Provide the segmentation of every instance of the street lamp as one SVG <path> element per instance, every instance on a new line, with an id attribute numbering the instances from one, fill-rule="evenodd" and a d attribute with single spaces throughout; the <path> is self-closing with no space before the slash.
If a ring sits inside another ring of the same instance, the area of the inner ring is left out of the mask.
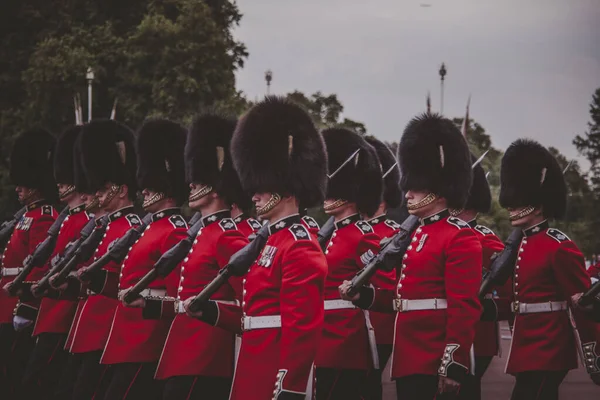
<path id="1" fill-rule="evenodd" d="M 94 78 L 94 72 L 92 68 L 88 67 L 86 74 L 86 78 L 88 83 L 88 122 L 90 122 L 92 118 L 92 85 Z"/>
<path id="2" fill-rule="evenodd" d="M 265 73 L 265 80 L 267 84 L 267 95 L 271 94 L 270 93 L 270 86 L 272 79 L 272 77 L 273 75 L 271 70 L 267 70 Z"/>
<path id="3" fill-rule="evenodd" d="M 439 70 L 439 73 L 441 81 L 441 102 L 440 113 L 443 114 L 444 98 L 444 84 L 445 76 L 447 73 L 447 71 L 444 63 L 443 62 Z"/>

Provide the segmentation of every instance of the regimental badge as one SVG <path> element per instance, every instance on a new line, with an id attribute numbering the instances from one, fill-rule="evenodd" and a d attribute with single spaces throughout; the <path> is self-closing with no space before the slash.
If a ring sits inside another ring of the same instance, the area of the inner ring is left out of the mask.
<path id="1" fill-rule="evenodd" d="M 259 230 L 262 226 L 256 219 L 250 218 L 248 219 L 248 223 L 253 230 Z"/>
<path id="2" fill-rule="evenodd" d="M 141 222 L 138 216 L 134 214 L 128 214 L 126 217 L 131 227 L 132 226 L 137 226 L 141 224 Z"/>
<path id="3" fill-rule="evenodd" d="M 559 242 L 568 241 L 570 240 L 568 236 L 559 230 L 554 228 L 551 228 L 547 230 L 546 234 Z"/>
<path id="4" fill-rule="evenodd" d="M 419 241 L 419 243 L 416 249 L 416 252 L 420 252 L 422 249 L 428 237 L 428 233 L 427 235 L 426 233 L 422 235 Z"/>
<path id="5" fill-rule="evenodd" d="M 364 234 L 368 233 L 372 233 L 373 231 L 372 227 L 368 222 L 364 221 L 357 221 L 355 224 L 356 227 Z"/>
<path id="6" fill-rule="evenodd" d="M 207 221 L 212 222 L 216 221 L 217 217 L 216 215 L 212 215 L 208 217 L 207 220 Z"/>
<path id="7" fill-rule="evenodd" d="M 310 235 L 306 228 L 302 225 L 298 224 L 293 224 L 289 229 L 292 234 L 296 240 L 301 240 L 306 239 L 310 240 Z"/>
<path id="8" fill-rule="evenodd" d="M 257 265 L 267 268 L 271 266 L 272 262 L 277 251 L 277 248 L 273 246 L 267 245 L 266 245 L 261 254 L 258 260 Z"/>
<path id="9" fill-rule="evenodd" d="M 448 223 L 455 226 L 460 229 L 466 228 L 470 228 L 469 227 L 468 223 L 467 223 L 461 219 L 456 217 L 449 217 L 447 220 Z"/>
<path id="10" fill-rule="evenodd" d="M 492 230 L 482 225 L 476 225 L 474 229 L 479 232 L 483 235 L 493 235 L 494 233 Z"/>
<path id="11" fill-rule="evenodd" d="M 174 227 L 175 228 L 182 228 L 187 226 L 186 222 L 185 221 L 180 215 L 172 215 L 169 219 L 169 220 Z"/>
<path id="12" fill-rule="evenodd" d="M 389 227 L 394 230 L 396 230 L 400 229 L 400 224 L 399 224 L 395 221 L 390 219 L 386 219 L 388 220 L 385 220 L 385 224 Z"/>
<path id="13" fill-rule="evenodd" d="M 319 229 L 319 225 L 318 224 L 312 217 L 308 216 L 303 216 L 302 219 L 307 225 L 308 227 L 316 229 Z"/>
<path id="14" fill-rule="evenodd" d="M 234 219 L 229 218 L 224 218 L 219 221 L 219 225 L 223 231 L 234 230 L 238 228 L 233 220 Z"/>
<path id="15" fill-rule="evenodd" d="M 16 229 L 26 231 L 28 231 L 32 225 L 33 219 L 32 217 L 22 217 L 20 221 L 16 227 Z"/>
<path id="16" fill-rule="evenodd" d="M 45 215 L 52 215 L 52 206 L 48 205 L 44 205 L 43 207 L 42 205 L 42 214 Z"/>

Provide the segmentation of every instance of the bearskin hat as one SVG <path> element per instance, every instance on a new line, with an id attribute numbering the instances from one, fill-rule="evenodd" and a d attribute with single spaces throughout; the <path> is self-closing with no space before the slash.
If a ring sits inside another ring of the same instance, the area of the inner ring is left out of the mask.
<path id="1" fill-rule="evenodd" d="M 10 158 L 10 178 L 13 184 L 39 190 L 47 200 L 55 199 L 57 194 L 56 185 L 53 175 L 53 158 L 55 143 L 54 137 L 48 132 L 42 129 L 34 129 L 24 132 L 16 138 L 14 144 Z"/>
<path id="2" fill-rule="evenodd" d="M 505 208 L 516 208 L 528 206 L 542 207 L 544 216 L 548 218 L 561 218 L 566 210 L 567 192 L 566 183 L 560 166 L 557 161 L 547 149 L 535 141 L 526 139 L 519 139 L 510 145 L 502 158 L 501 167 L 500 205 Z"/>
<path id="3" fill-rule="evenodd" d="M 218 112 L 210 111 L 197 116 L 194 120 L 188 134 L 185 149 L 186 178 L 189 183 L 194 182 L 211 186 L 229 205 L 235 204 L 241 209 L 247 211 L 252 207 L 250 196 L 243 190 L 237 174 L 234 168 L 230 150 L 231 141 L 237 122 L 235 118 L 219 114 Z"/>
<path id="4" fill-rule="evenodd" d="M 148 189 L 165 194 L 167 197 L 175 199 L 178 204 L 183 204 L 187 199 L 189 190 L 185 180 L 185 170 L 183 157 L 186 140 L 186 130 L 180 124 L 164 119 L 149 119 L 144 122 L 137 134 L 137 184 L 140 189 Z"/>
<path id="5" fill-rule="evenodd" d="M 341 199 L 356 203 L 359 212 L 371 216 L 376 212 L 381 202 L 383 189 L 382 169 L 375 149 L 370 145 L 359 134 L 344 128 L 330 128 L 322 132 L 327 151 L 329 176 L 326 198 L 331 199 Z"/>
<path id="6" fill-rule="evenodd" d="M 231 150 L 235 168 L 247 193 L 268 192 L 295 196 L 298 200 L 301 208 L 307 208 L 322 204 L 326 194 L 327 176 L 327 158 L 324 141 L 310 117 L 301 107 L 282 97 L 270 96 L 250 109 L 239 121 L 232 139 Z"/>
<path id="7" fill-rule="evenodd" d="M 56 143 L 54 155 L 54 173 L 55 181 L 62 184 L 73 185 L 75 184 L 74 167 L 75 169 L 75 154 L 74 150 L 76 141 L 83 127 L 76 125 L 67 128 L 59 137 Z"/>
<path id="8" fill-rule="evenodd" d="M 470 210 L 474 210 L 480 213 L 489 213 L 491 206 L 491 193 L 488 181 L 487 182 L 486 174 L 480 163 L 473 168 L 473 180 L 468 199 L 464 209 Z M 471 161 L 473 165 L 477 161 L 477 157 L 471 154 Z"/>
<path id="9" fill-rule="evenodd" d="M 400 206 L 403 202 L 403 195 L 400 189 L 400 172 L 397 160 L 391 149 L 384 143 L 372 136 L 368 136 L 364 138 L 369 144 L 375 148 L 382 169 L 384 189 L 383 192 L 383 198 L 388 208 L 394 208 Z"/>
<path id="10" fill-rule="evenodd" d="M 460 131 L 453 122 L 437 114 L 429 114 L 425 113 L 413 118 L 408 124 L 401 138 L 398 151 L 401 173 L 401 187 L 403 191 L 414 190 L 428 191 L 446 199 L 449 208 L 462 209 L 467 200 L 472 182 L 471 159 L 468 146 Z"/>
<path id="11" fill-rule="evenodd" d="M 126 126 L 114 120 L 95 120 L 84 125 L 78 139 L 77 145 L 81 152 L 82 163 L 91 191 L 95 192 L 109 182 L 119 185 L 128 185 L 130 197 L 134 198 L 137 192 L 136 175 L 136 165 L 135 138 L 133 132 Z"/>

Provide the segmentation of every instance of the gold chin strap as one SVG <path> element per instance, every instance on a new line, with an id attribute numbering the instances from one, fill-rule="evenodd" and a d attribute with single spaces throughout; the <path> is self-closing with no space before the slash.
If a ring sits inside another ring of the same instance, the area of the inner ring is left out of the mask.
<path id="1" fill-rule="evenodd" d="M 414 211 L 419 209 L 432 203 L 438 198 L 434 193 L 430 193 L 426 196 L 420 201 L 416 203 L 407 205 L 407 209 L 410 211 Z"/>
<path id="2" fill-rule="evenodd" d="M 62 200 L 74 192 L 75 192 L 76 189 L 74 185 L 69 185 L 65 191 L 59 194 L 59 199 Z"/>
<path id="3" fill-rule="evenodd" d="M 85 207 L 85 211 L 91 211 L 99 207 L 100 206 L 100 202 L 98 197 L 96 196 L 94 196 L 93 200 Z"/>
<path id="4" fill-rule="evenodd" d="M 213 189 L 212 186 L 207 185 L 203 185 L 197 192 L 193 193 L 190 194 L 188 200 L 190 202 L 196 201 L 204 197 L 214 190 Z"/>
<path id="5" fill-rule="evenodd" d="M 104 200 L 100 205 L 103 209 L 104 208 L 114 199 L 119 192 L 120 190 L 120 186 L 115 184 L 112 184 Z"/>
<path id="6" fill-rule="evenodd" d="M 143 203 L 142 208 L 146 209 L 147 208 L 158 202 L 162 200 L 166 197 L 164 193 L 156 193 L 150 198 Z"/>
<path id="7" fill-rule="evenodd" d="M 269 200 L 264 206 L 256 208 L 256 212 L 257 216 L 263 215 L 268 212 L 270 211 L 278 205 L 281 200 L 281 196 L 276 193 L 272 193 L 271 196 Z"/>
<path id="8" fill-rule="evenodd" d="M 456 217 L 462 213 L 463 211 L 464 213 L 464 209 L 450 209 L 449 212 L 451 216 Z"/>
<path id="9" fill-rule="evenodd" d="M 328 205 L 324 205 L 324 210 L 326 211 L 330 211 L 340 207 L 348 203 L 348 201 L 347 200 L 339 199 Z"/>
<path id="10" fill-rule="evenodd" d="M 515 221 L 527 216 L 531 214 L 535 211 L 535 207 L 531 206 L 528 206 L 516 214 L 508 216 L 510 221 Z"/>

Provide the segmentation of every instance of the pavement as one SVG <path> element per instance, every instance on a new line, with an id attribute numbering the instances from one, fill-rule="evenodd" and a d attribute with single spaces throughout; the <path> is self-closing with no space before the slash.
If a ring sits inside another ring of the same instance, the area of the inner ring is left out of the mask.
<path id="1" fill-rule="evenodd" d="M 501 326 L 502 341 L 501 339 L 502 352 L 500 357 L 495 357 L 483 378 L 482 385 L 482 400 L 509 400 L 514 384 L 514 378 L 510 375 L 505 374 L 504 370 L 510 346 L 510 332 L 507 325 L 505 324 Z M 560 386 L 560 400 L 600 400 L 600 386 L 595 386 L 581 365 L 577 370 L 571 370 Z M 384 374 L 384 400 L 396 400 L 395 385 L 389 379 L 389 363 L 388 367 Z"/>

